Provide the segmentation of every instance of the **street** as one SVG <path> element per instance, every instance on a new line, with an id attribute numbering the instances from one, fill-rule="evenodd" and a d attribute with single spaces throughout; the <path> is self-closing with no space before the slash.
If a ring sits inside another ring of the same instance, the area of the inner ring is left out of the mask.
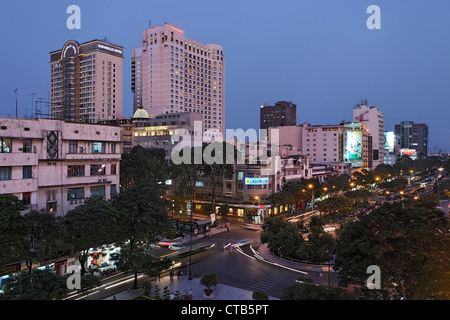
<path id="1" fill-rule="evenodd" d="M 279 298 L 284 287 L 290 286 L 301 276 L 312 278 L 315 283 L 328 284 L 328 274 L 325 270 L 321 272 L 306 270 L 307 274 L 267 263 L 255 258 L 249 244 L 244 245 L 239 248 L 234 248 L 230 245 L 223 249 L 228 244 L 232 244 L 245 239 L 259 243 L 260 232 L 246 228 L 242 225 L 232 223 L 229 233 L 225 231 L 212 236 L 208 239 L 197 240 L 192 244 L 193 249 L 206 247 L 210 248 L 192 256 L 192 277 L 198 277 L 207 272 L 216 272 L 220 283 L 252 291 L 261 290 L 274 297 Z M 101 286 L 93 290 L 87 295 L 75 293 L 68 295 L 67 300 L 76 300 L 80 299 L 91 300 L 101 300 L 131 288 L 134 280 L 134 275 L 127 275 L 120 272 L 104 279 Z M 187 278 L 186 263 L 190 258 L 179 259 L 174 253 L 161 247 L 161 253 L 168 252 L 176 264 L 181 264 L 181 269 Z M 147 276 L 138 274 L 138 284 L 150 280 Z M 336 282 L 335 276 L 332 272 L 332 284 Z M 168 277 L 168 273 L 162 275 Z M 155 278 L 150 281 L 157 281 Z"/>

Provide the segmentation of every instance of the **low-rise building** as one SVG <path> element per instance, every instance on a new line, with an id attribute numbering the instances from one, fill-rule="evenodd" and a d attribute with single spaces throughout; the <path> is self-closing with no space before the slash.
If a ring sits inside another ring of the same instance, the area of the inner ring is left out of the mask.
<path id="1" fill-rule="evenodd" d="M 86 198 L 100 196 L 108 200 L 113 195 L 119 193 L 119 168 L 121 157 L 120 134 L 120 128 L 112 126 L 66 122 L 61 120 L 43 119 L 32 119 L 0 118 L 0 194 L 12 194 L 24 201 L 29 210 L 43 210 L 61 215 L 81 204 Z"/>

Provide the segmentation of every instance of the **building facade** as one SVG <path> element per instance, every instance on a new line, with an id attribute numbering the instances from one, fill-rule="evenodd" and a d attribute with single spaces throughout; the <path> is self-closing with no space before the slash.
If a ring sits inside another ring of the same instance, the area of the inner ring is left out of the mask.
<path id="1" fill-rule="evenodd" d="M 161 26 L 150 26 L 142 32 L 142 46 L 132 50 L 132 88 L 134 103 L 134 112 L 142 106 L 151 115 L 168 113 L 189 112 L 198 113 L 203 117 L 203 129 L 216 129 L 224 133 L 225 115 L 225 75 L 223 47 L 217 44 L 204 44 L 185 37 L 183 29 L 167 23 Z"/>
<path id="2" fill-rule="evenodd" d="M 80 44 L 75 41 L 67 41 L 61 50 L 50 52 L 50 117 L 54 119 L 74 122 L 95 123 L 101 120 L 118 119 L 122 117 L 123 109 L 123 47 L 99 40 L 95 40 Z"/>
<path id="3" fill-rule="evenodd" d="M 294 126 L 297 124 L 297 116 L 296 105 L 291 102 L 283 101 L 279 101 L 273 106 L 265 104 L 260 108 L 260 129 L 267 129 L 271 127 Z"/>
<path id="4" fill-rule="evenodd" d="M 417 155 L 421 154 L 428 155 L 429 149 L 429 128 L 425 123 L 417 124 L 412 121 L 403 121 L 399 124 L 396 124 L 394 128 L 395 135 L 399 136 L 401 149 L 412 149 L 416 150 Z"/>
<path id="5" fill-rule="evenodd" d="M 134 118 L 133 123 L 133 147 L 136 146 L 161 148 L 165 150 L 166 158 L 166 162 L 169 163 L 171 158 L 173 149 L 180 141 L 179 137 L 176 136 L 179 134 L 181 129 L 190 135 L 190 145 L 194 147 L 194 140 L 196 136 L 202 134 L 201 130 L 196 130 L 196 123 L 201 126 L 203 119 L 201 114 L 189 112 L 180 112 L 178 113 L 171 113 L 167 114 L 151 115 L 147 118 Z M 199 138 L 203 140 L 203 136 Z"/>
<path id="6" fill-rule="evenodd" d="M 116 127 L 88 124 L 73 123 L 50 119 L 38 119 L 34 120 L 10 118 L 0 118 L 0 133 L 1 145 L 0 156 L 2 160 L 0 166 L 0 194 L 12 194 L 23 200 L 29 210 L 43 210 L 61 215 L 83 203 L 86 198 L 100 196 L 108 200 L 119 191 L 119 168 L 121 156 L 120 149 L 120 129 Z"/>
<path id="7" fill-rule="evenodd" d="M 371 168 L 374 168 L 380 164 L 384 163 L 384 143 L 385 139 L 384 132 L 384 119 L 383 112 L 379 108 L 375 107 L 367 107 L 367 100 L 364 100 L 358 105 L 353 109 L 353 121 L 356 123 L 362 123 L 364 124 L 370 137 L 371 135 L 372 147 L 369 151 L 371 154 L 368 160 Z"/>

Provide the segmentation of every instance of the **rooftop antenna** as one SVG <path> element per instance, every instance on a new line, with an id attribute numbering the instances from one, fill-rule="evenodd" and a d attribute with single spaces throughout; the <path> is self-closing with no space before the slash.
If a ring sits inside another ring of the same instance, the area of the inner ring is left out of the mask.
<path id="1" fill-rule="evenodd" d="M 34 93 L 26 95 L 28 96 L 32 96 L 31 109 L 32 111 L 33 109 L 34 97 L 36 94 L 37 93 Z"/>
<path id="2" fill-rule="evenodd" d="M 16 88 L 14 92 L 16 96 L 16 104 L 15 115 L 17 119 L 18 117 L 18 102 L 17 93 L 18 89 Z"/>

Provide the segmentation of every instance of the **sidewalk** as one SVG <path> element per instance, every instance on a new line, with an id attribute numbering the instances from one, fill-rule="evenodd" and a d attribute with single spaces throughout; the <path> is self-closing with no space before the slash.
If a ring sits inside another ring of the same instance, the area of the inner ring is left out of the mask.
<path id="1" fill-rule="evenodd" d="M 205 287 L 200 284 L 200 278 L 194 278 L 190 281 L 187 276 L 183 276 L 178 280 L 176 276 L 170 281 L 170 276 L 166 275 L 159 280 L 152 280 L 152 293 L 154 290 L 156 285 L 158 286 L 161 297 L 164 291 L 164 287 L 168 287 L 169 291 L 174 294 L 178 291 L 180 295 L 183 295 L 186 289 L 187 292 L 192 291 L 192 300 L 253 300 L 252 297 L 253 291 L 250 291 L 219 283 L 213 290 L 212 297 L 206 297 L 204 294 Z M 142 294 L 142 290 L 132 290 L 130 289 L 115 295 L 116 300 L 126 300 Z M 108 297 L 102 300 L 113 300 L 113 296 Z M 277 298 L 269 297 L 269 300 L 280 300 Z"/>
<path id="2" fill-rule="evenodd" d="M 272 254 L 268 248 L 268 244 L 261 244 L 253 249 L 265 260 L 269 262 L 278 264 L 283 266 L 301 271 L 325 272 L 329 271 L 328 265 L 309 264 L 292 261 L 278 257 Z M 330 271 L 333 273 L 335 272 L 332 268 Z"/>

